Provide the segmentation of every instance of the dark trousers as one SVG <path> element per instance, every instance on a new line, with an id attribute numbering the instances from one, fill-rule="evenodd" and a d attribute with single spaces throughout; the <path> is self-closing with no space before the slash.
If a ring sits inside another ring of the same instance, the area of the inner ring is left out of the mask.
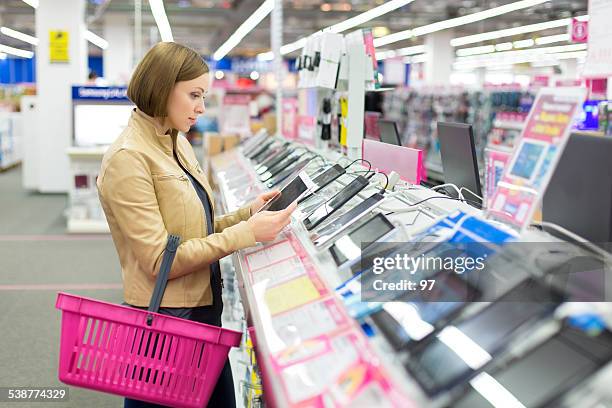
<path id="1" fill-rule="evenodd" d="M 160 308 L 159 313 L 189 320 L 221 327 L 221 315 L 223 308 L 221 297 L 221 285 L 220 278 L 213 273 L 211 280 L 211 285 L 213 292 L 213 305 L 190 308 Z M 208 408 L 236 408 L 234 386 L 230 364 L 228 359 L 223 368 L 208 404 Z M 125 398 L 124 408 L 155 408 L 164 406 L 132 399 Z"/>

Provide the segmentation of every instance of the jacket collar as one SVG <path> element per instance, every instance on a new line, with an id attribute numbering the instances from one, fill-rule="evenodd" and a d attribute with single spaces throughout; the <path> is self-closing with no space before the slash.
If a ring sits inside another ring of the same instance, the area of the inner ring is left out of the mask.
<path id="1" fill-rule="evenodd" d="M 146 134 L 155 135 L 155 139 L 161 146 L 166 153 L 172 154 L 174 144 L 175 144 L 178 132 L 176 129 L 164 129 L 154 118 L 135 108 L 130 119 L 130 124 L 139 129 L 144 130 Z"/>

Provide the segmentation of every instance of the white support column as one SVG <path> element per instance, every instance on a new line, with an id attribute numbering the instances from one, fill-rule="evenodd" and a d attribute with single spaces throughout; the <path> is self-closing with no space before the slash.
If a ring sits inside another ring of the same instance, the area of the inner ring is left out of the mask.
<path id="1" fill-rule="evenodd" d="M 455 49 L 450 45 L 450 41 L 454 36 L 453 30 L 444 30 L 427 35 L 425 39 L 425 51 L 426 55 L 425 68 L 425 83 L 433 85 L 445 85 L 449 83 L 450 77 L 452 70 L 452 65 L 455 59 Z"/>
<path id="2" fill-rule="evenodd" d="M 486 72 L 486 68 L 482 67 L 475 68 L 476 80 L 475 86 L 479 89 L 484 89 Z"/>
<path id="3" fill-rule="evenodd" d="M 362 143 L 364 131 L 364 112 L 366 69 L 366 64 L 371 63 L 366 53 L 361 33 L 355 37 L 352 34 L 350 39 L 347 35 L 347 48 L 349 72 L 348 89 L 347 145 L 347 156 L 351 159 L 357 159 L 362 157 Z"/>
<path id="4" fill-rule="evenodd" d="M 561 78 L 566 79 L 577 79 L 578 75 L 578 63 L 576 59 L 565 59 L 560 61 Z"/>
<path id="5" fill-rule="evenodd" d="M 277 135 L 282 135 L 282 107 L 284 75 L 283 58 L 280 52 L 280 50 L 283 40 L 283 19 L 282 0 L 275 0 L 271 18 L 271 48 L 274 55 L 274 59 L 273 63 L 275 75 L 275 79 L 277 84 L 276 95 L 276 131 Z"/>
<path id="6" fill-rule="evenodd" d="M 121 14 L 110 14 L 105 16 L 104 23 L 104 32 L 103 36 L 109 43 L 108 49 L 104 50 L 104 77 L 110 84 L 122 85 L 127 84 L 133 68 L 132 63 L 134 58 L 133 45 L 133 33 L 131 19 L 129 15 Z"/>
<path id="7" fill-rule="evenodd" d="M 85 29 L 85 0 L 63 0 L 59 1 L 41 1 L 35 13 L 36 36 L 40 39 L 36 51 L 37 115 L 39 146 L 39 169 L 40 191 L 51 193 L 68 191 L 69 183 L 69 162 L 66 150 L 72 143 L 72 116 L 71 85 L 85 83 L 87 76 L 87 44 L 84 37 Z M 68 61 L 52 63 L 50 59 L 50 31 L 66 31 L 68 35 Z"/>

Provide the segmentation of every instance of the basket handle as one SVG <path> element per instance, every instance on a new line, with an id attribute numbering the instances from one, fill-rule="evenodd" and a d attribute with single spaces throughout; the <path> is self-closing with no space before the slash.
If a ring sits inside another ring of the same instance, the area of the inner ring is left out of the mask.
<path id="1" fill-rule="evenodd" d="M 171 267 L 175 257 L 177 249 L 180 244 L 181 239 L 180 236 L 169 234 L 167 244 L 165 249 L 157 278 L 156 283 L 148 309 L 149 312 L 158 312 L 166 287 Z M 149 314 L 146 322 L 148 326 L 151 326 L 153 321 L 153 315 Z"/>

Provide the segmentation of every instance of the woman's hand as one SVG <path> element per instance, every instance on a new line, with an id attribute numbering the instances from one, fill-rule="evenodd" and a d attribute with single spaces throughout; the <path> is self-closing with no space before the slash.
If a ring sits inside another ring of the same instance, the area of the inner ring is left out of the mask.
<path id="1" fill-rule="evenodd" d="M 293 202 L 288 208 L 278 211 L 265 211 L 254 214 L 247 222 L 253 232 L 257 242 L 267 242 L 275 240 L 277 236 L 291 221 L 291 215 L 297 207 L 297 203 Z"/>
<path id="2" fill-rule="evenodd" d="M 268 201 L 273 198 L 277 195 L 280 194 L 280 190 L 275 190 L 259 195 L 250 205 L 250 207 L 251 215 L 255 215 L 266 203 Z"/>

